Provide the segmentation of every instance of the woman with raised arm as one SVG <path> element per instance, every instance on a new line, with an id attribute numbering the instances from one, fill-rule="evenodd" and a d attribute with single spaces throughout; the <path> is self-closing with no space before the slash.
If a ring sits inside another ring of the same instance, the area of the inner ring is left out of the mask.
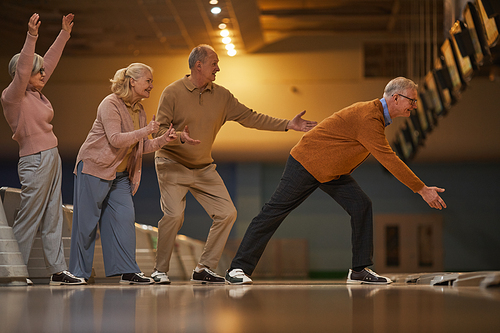
<path id="1" fill-rule="evenodd" d="M 147 125 L 146 114 L 140 101 L 145 98 L 149 98 L 153 83 L 153 70 L 145 64 L 134 63 L 125 68 L 118 70 L 112 80 L 111 89 L 113 93 L 104 98 L 97 110 L 97 116 L 89 133 L 78 154 L 75 170 L 74 199 L 74 207 L 70 261 L 70 269 L 78 276 L 88 280 L 91 275 L 97 227 L 100 232 L 106 276 L 121 276 L 120 284 L 151 284 L 155 282 L 141 272 L 135 260 L 136 241 L 135 230 L 135 213 L 132 197 L 139 186 L 143 154 L 156 151 L 169 142 L 177 138 L 175 131 L 172 126 L 162 135 L 155 139 L 149 139 L 147 135 L 158 132 L 159 126 L 154 117 Z"/>
<path id="2" fill-rule="evenodd" d="M 57 149 L 58 141 L 53 132 L 51 123 L 54 113 L 51 103 L 41 92 L 57 65 L 72 31 L 74 15 L 70 14 L 62 17 L 62 29 L 52 45 L 43 57 L 35 53 L 35 47 L 41 22 L 38 14 L 34 13 L 29 20 L 27 36 L 22 50 L 12 58 L 9 64 L 9 71 L 12 81 L 2 93 L 1 101 L 5 117 L 13 132 L 12 138 L 19 143 L 19 155 L 18 172 L 21 185 L 21 199 L 20 208 L 13 225 L 13 232 L 18 242 L 25 264 L 27 264 L 37 230 L 40 228 L 47 268 L 51 275 L 50 285 L 72 285 L 85 284 L 85 280 L 76 277 L 68 271 L 64 256 L 62 237 L 63 220 L 61 186 L 62 173 L 61 160 Z"/>

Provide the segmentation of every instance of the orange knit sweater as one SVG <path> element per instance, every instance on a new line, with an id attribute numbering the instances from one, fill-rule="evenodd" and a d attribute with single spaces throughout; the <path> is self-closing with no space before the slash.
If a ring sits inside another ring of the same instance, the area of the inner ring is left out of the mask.
<path id="1" fill-rule="evenodd" d="M 342 175 L 350 174 L 371 154 L 400 181 L 410 188 L 413 192 L 417 192 L 424 187 L 424 183 L 410 170 L 406 164 L 399 159 L 390 146 L 385 135 L 385 126 L 382 103 L 377 99 L 371 101 L 356 103 L 337 112 L 322 121 L 313 129 L 304 135 L 291 151 L 291 155 L 320 182 L 324 183 L 338 178 Z"/>

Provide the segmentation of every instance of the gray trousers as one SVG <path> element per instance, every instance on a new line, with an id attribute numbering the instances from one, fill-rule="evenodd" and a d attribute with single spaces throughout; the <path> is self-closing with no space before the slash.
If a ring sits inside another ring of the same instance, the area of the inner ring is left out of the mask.
<path id="1" fill-rule="evenodd" d="M 51 275 L 67 269 L 64 254 L 62 238 L 62 230 L 63 220 L 61 187 L 62 177 L 62 163 L 56 147 L 39 153 L 21 157 L 18 164 L 18 172 L 21 185 L 21 199 L 20 208 L 13 225 L 13 231 L 16 238 L 25 263 L 27 266 L 35 236 L 40 227 L 44 255 L 47 268 Z"/>
<path id="2" fill-rule="evenodd" d="M 135 260 L 136 241 L 135 230 L 135 213 L 128 172 L 117 173 L 116 179 L 110 181 L 82 173 L 83 162 L 79 162 L 77 169 L 77 174 L 74 178 L 73 216 L 70 259 L 70 271 L 76 276 L 88 279 L 91 276 L 97 230 L 99 226 L 106 277 L 129 273 L 136 273 L 141 272 Z"/>

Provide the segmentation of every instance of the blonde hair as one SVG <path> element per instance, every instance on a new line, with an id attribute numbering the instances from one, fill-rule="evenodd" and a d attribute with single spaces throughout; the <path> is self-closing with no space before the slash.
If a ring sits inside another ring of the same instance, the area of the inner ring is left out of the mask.
<path id="1" fill-rule="evenodd" d="M 35 53 L 34 55 L 33 64 L 31 75 L 34 75 L 38 73 L 43 66 L 43 57 Z M 12 57 L 9 63 L 8 68 L 9 74 L 13 80 L 15 75 L 20 54 L 20 52 Z"/>
<path id="2" fill-rule="evenodd" d="M 126 101 L 128 101 L 132 96 L 130 81 L 131 78 L 137 80 L 145 75 L 149 71 L 152 75 L 153 69 L 149 66 L 142 63 L 131 63 L 128 67 L 117 70 L 115 74 L 113 79 L 110 79 L 111 84 L 111 91 L 117 95 L 120 98 Z"/>

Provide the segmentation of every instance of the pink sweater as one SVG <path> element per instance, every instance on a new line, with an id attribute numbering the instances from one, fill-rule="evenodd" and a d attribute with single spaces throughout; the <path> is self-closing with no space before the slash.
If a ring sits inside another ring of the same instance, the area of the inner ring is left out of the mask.
<path id="1" fill-rule="evenodd" d="M 54 115 L 54 111 L 50 102 L 41 92 L 35 91 L 29 83 L 33 66 L 35 47 L 38 36 L 33 36 L 27 33 L 26 40 L 19 57 L 16 72 L 14 78 L 7 88 L 2 92 L 1 101 L 5 117 L 12 130 L 13 134 L 12 138 L 19 143 L 19 157 L 33 154 L 56 147 L 59 144 L 57 138 L 53 132 L 51 122 Z M 68 32 L 61 30 L 55 41 L 44 56 L 43 66 L 45 69 L 45 76 L 44 81 L 47 82 L 56 67 L 61 56 L 66 43 L 71 36 Z"/>
<path id="2" fill-rule="evenodd" d="M 140 183 L 142 162 L 142 154 L 153 152 L 159 149 L 167 143 L 167 139 L 162 137 L 150 140 L 148 138 L 146 114 L 141 104 L 139 118 L 140 130 L 134 130 L 134 125 L 131 117 L 123 100 L 113 93 L 104 98 L 97 110 L 97 116 L 87 137 L 80 149 L 77 158 L 74 173 L 80 160 L 84 162 L 82 172 L 102 179 L 111 180 L 115 179 L 117 168 L 126 156 L 129 148 L 134 145 L 133 149 L 129 157 L 127 168 L 131 182 L 132 194 L 136 192 Z"/>

